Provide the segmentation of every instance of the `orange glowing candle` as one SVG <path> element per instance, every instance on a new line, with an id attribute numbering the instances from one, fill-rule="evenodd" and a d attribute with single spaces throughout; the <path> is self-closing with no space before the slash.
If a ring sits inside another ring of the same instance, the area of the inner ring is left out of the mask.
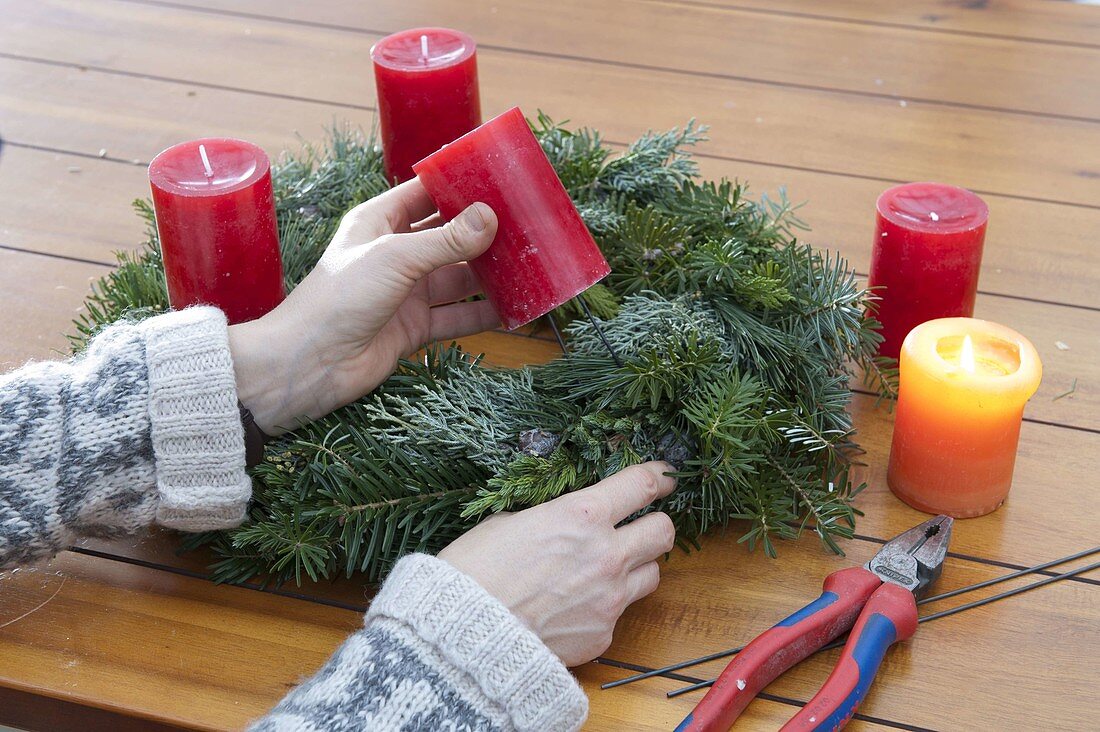
<path id="1" fill-rule="evenodd" d="M 991 322 L 969 318 L 945 318 L 926 322 L 913 329 L 905 339 L 900 352 L 900 386 L 887 480 L 893 493 L 916 509 L 963 518 L 990 513 L 1004 502 L 1011 484 L 1024 405 L 1037 390 L 1043 366 L 1031 342 L 1015 331 Z"/>

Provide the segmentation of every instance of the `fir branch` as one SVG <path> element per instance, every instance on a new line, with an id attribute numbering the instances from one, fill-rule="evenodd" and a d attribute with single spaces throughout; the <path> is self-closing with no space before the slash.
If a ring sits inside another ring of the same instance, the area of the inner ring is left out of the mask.
<path id="1" fill-rule="evenodd" d="M 610 161 L 600 173 L 598 183 L 603 189 L 627 194 L 634 200 L 641 203 L 657 200 L 676 192 L 684 183 L 698 176 L 698 167 L 684 148 L 693 146 L 707 140 L 705 126 L 699 126 L 692 119 L 683 129 L 675 128 L 663 133 L 648 132 L 629 146 L 625 154 Z"/>
<path id="2" fill-rule="evenodd" d="M 531 125 L 542 147 L 566 189 L 575 197 L 583 196 L 592 191 L 611 153 L 602 143 L 598 132 L 583 128 L 571 131 L 566 129 L 539 110 L 535 121 Z"/>
<path id="3" fill-rule="evenodd" d="M 850 364 L 856 363 L 890 395 L 895 374 L 875 354 L 882 338 L 873 315 L 874 295 L 860 287 L 845 261 L 795 241 L 804 225 L 784 193 L 752 202 L 740 181 L 699 182 L 689 149 L 706 138 L 700 126 L 647 134 L 617 157 L 591 129 L 567 129 L 541 113 L 531 126 L 613 268 L 613 275 L 585 295 L 623 364 L 617 365 L 574 302 L 557 309 L 555 317 L 568 324 L 569 353 L 544 365 L 508 371 L 488 368 L 453 345 L 429 347 L 421 359 L 402 362 L 394 375 L 369 396 L 275 441 L 254 474 L 254 497 L 245 526 L 189 538 L 186 546 L 210 545 L 218 558 L 213 568 L 218 581 L 305 581 L 359 573 L 375 581 L 405 552 L 438 550 L 488 512 L 519 509 L 577 489 L 641 460 L 664 459 L 677 466 L 680 488 L 655 506 L 670 513 L 682 547 L 694 546 L 702 533 L 738 518 L 750 522 L 742 541 L 776 555 L 775 539 L 795 537 L 809 526 L 833 552 L 851 531 L 855 515 L 849 458 L 856 450 L 848 409 Z M 388 188 L 374 136 L 336 126 L 325 144 L 282 159 L 273 174 L 287 289 L 299 283 L 317 261 L 346 210 Z M 140 249 L 118 255 L 119 267 L 94 284 L 72 339 L 76 349 L 108 322 L 163 312 L 168 305 L 151 206 L 138 202 L 148 232 Z"/>
<path id="4" fill-rule="evenodd" d="M 575 462 L 564 449 L 559 448 L 546 458 L 529 455 L 520 455 L 507 465 L 502 473 L 490 479 L 484 488 L 478 491 L 477 498 L 467 503 L 462 512 L 462 517 L 476 517 L 488 512 L 497 512 L 535 505 L 550 500 L 578 487 L 579 474 Z"/>

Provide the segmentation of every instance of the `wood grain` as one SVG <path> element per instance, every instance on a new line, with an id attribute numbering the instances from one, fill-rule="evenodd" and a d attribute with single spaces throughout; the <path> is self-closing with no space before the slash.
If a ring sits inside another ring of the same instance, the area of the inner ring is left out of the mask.
<path id="1" fill-rule="evenodd" d="M 783 13 L 861 23 L 876 27 L 886 25 L 900 25 L 933 33 L 955 33 L 966 36 L 995 36 L 1053 44 L 1074 43 L 1092 47 L 1100 46 L 1100 15 L 1083 3 L 1059 2 L 1036 2 L 1028 0 L 914 0 L 902 3 L 883 3 L 876 0 L 817 0 L 810 6 L 800 0 L 696 0 L 695 4 L 752 9 L 767 15 Z"/>
<path id="2" fill-rule="evenodd" d="M 77 258 L 113 265 L 113 251 L 135 247 L 142 239 L 143 227 L 141 220 L 133 214 L 130 202 L 137 198 L 148 196 L 147 168 L 99 159 L 16 147 L 8 145 L 0 155 L 0 200 L 9 214 L 0 219 L 0 245 Z"/>
<path id="3" fill-rule="evenodd" d="M 1100 611 L 1100 595 L 1097 586 L 1066 582 L 922 626 L 914 638 L 890 652 L 861 711 L 872 716 L 898 720 L 924 728 L 962 730 L 1028 728 L 1088 729 L 1091 724 L 1090 692 L 1100 665 L 1088 650 L 1100 642 L 1100 628 L 1092 617 Z M 822 555 L 810 540 L 790 547 L 786 561 L 776 565 L 761 554 L 748 554 L 729 537 L 712 537 L 695 556 L 674 555 L 663 569 L 660 590 L 629 609 L 616 631 L 616 641 L 605 655 L 655 667 L 741 644 L 820 594 L 821 580 L 830 572 L 868 559 L 878 547 L 853 543 L 851 555 L 844 559 Z M 836 660 L 836 650 L 805 661 L 768 687 L 768 692 L 802 700 L 818 689 Z M 950 559 L 936 590 L 952 589 L 1004 573 L 1001 569 Z M 681 684 L 664 680 L 643 681 L 658 695 Z M 725 665 L 720 661 L 694 671 L 708 679 Z M 1057 642 L 1035 630 L 1039 628 L 1057 629 Z M 677 698 L 685 714 L 698 695 L 691 699 Z M 1026 687 L 1027 691 L 1006 700 L 1006 690 Z M 1058 673 L 1039 673 L 1041 668 L 1058 668 Z M 594 698 L 615 694 L 611 689 Z"/>
<path id="4" fill-rule="evenodd" d="M 71 331 L 72 320 L 76 318 L 88 290 L 89 282 L 107 271 L 105 267 L 81 262 L 73 262 L 46 256 L 0 249 L 0 311 L 3 315 L 3 325 L 0 329 L 0 370 L 6 371 L 32 359 L 56 359 L 70 352 L 64 334 Z"/>
<path id="5" fill-rule="evenodd" d="M 1079 151 L 1100 147 L 1100 124 L 1015 116 L 991 112 L 870 98 L 612 66 L 483 49 L 479 62 L 486 113 L 494 113 L 516 104 L 530 110 L 539 108 L 601 128 L 611 140 L 630 140 L 648 128 L 668 128 L 696 115 L 712 124 L 716 133 L 707 151 L 734 157 L 750 149 L 756 158 L 857 175 L 909 179 L 944 179 L 976 190 L 1095 206 L 1100 194 L 1099 161 L 1082 160 Z M 374 95 L 365 55 L 376 36 L 123 3 L 78 4 L 69 0 L 10 0 L 10 21 L 0 28 L 0 40 L 7 52 L 123 71 L 356 105 L 371 105 Z M 234 48 L 234 64 L 220 62 L 219 49 Z M 156 40 L 168 36 L 171 46 Z"/>
<path id="6" fill-rule="evenodd" d="M 59 732 L 63 730 L 78 730 L 82 732 L 182 732 L 188 728 L 146 719 L 140 719 L 113 711 L 54 698 L 47 700 L 33 693 L 0 687 L 0 718 L 9 725 L 13 725 L 16 730 L 26 730 L 30 732 Z"/>
<path id="7" fill-rule="evenodd" d="M 207 730 L 237 729 L 272 706 L 297 680 L 314 672 L 341 641 L 361 623 L 360 614 L 146 570 L 67 553 L 44 568 L 0 576 L 4 588 L 0 602 L 0 684 L 95 707 L 127 709 L 127 714 Z M 16 617 L 40 605 L 32 614 L 11 623 Z"/>
<path id="8" fill-rule="evenodd" d="M 0 575 L 0 685 L 69 703 L 105 709 L 125 709 L 129 716 L 200 730 L 237 730 L 275 704 L 299 680 L 313 673 L 344 638 L 361 624 L 361 614 L 102 560 L 65 553 L 43 568 Z M 582 669 L 581 677 L 593 701 L 592 728 L 662 729 L 675 715 L 683 716 L 685 703 L 672 704 L 638 686 L 629 706 L 598 691 L 598 684 L 611 677 L 604 668 Z M 771 729 L 793 714 L 793 706 L 762 700 L 754 703 L 745 716 L 746 728 Z M 851 729 L 881 729 L 856 723 Z"/>
<path id="9" fill-rule="evenodd" d="M 595 5 L 579 0 L 560 0 L 551 14 L 539 0 L 515 0 L 497 5 L 474 3 L 460 5 L 445 0 L 368 6 L 351 0 L 306 4 L 285 0 L 183 0 L 188 7 L 313 23 L 325 23 L 370 34 L 430 24 L 475 29 L 479 46 L 603 62 L 784 85 L 810 87 L 900 99 L 925 99 L 953 105 L 979 106 L 1037 114 L 1100 118 L 1100 94 L 1092 80 L 1100 74 L 1100 49 L 1022 43 L 1014 40 L 933 34 L 910 29 L 778 14 L 763 18 L 759 13 L 704 3 L 646 2 L 642 8 L 636 0 L 605 0 Z M 660 28 L 660 53 L 654 53 L 650 29 Z M 1012 73 L 1011 83 L 1005 83 L 1006 71 Z"/>

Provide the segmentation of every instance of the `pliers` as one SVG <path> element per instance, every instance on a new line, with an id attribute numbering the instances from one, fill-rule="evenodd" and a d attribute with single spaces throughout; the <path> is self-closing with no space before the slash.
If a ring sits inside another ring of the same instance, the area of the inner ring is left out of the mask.
<path id="1" fill-rule="evenodd" d="M 821 596 L 763 633 L 745 647 L 725 669 L 689 716 L 676 728 L 676 732 L 726 732 L 754 697 L 778 676 L 851 628 L 851 633 L 839 661 L 820 691 L 780 731 L 840 730 L 852 716 L 867 692 L 886 652 L 893 643 L 912 637 L 917 627 L 916 599 L 941 574 L 954 520 L 941 514 L 893 538 L 864 566 L 838 570 L 825 579 Z"/>

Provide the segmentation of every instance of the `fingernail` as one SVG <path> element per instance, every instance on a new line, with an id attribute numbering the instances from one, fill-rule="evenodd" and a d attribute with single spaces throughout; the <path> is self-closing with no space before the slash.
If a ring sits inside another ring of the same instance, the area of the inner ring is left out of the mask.
<path id="1" fill-rule="evenodd" d="M 471 231 L 476 233 L 484 230 L 486 226 L 487 216 L 483 209 L 489 209 L 486 204 L 478 202 L 473 204 L 464 211 L 462 215 L 464 225 L 468 227 Z"/>

